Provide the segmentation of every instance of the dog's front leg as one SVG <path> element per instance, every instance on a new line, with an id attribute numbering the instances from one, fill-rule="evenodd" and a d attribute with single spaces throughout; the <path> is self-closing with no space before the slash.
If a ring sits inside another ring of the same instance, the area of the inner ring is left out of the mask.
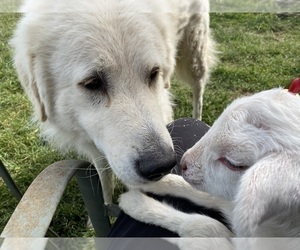
<path id="1" fill-rule="evenodd" d="M 189 200 L 197 205 L 218 210 L 222 212 L 230 221 L 231 218 L 233 206 L 231 202 L 220 198 L 217 198 L 207 193 L 196 189 L 183 179 L 183 177 L 178 175 L 172 174 L 168 174 L 159 181 L 143 185 L 139 188 L 145 192 L 148 192 L 160 195 L 170 195 L 174 197 L 180 197 L 185 198 Z"/>
<path id="2" fill-rule="evenodd" d="M 119 201 L 119 205 L 124 212 L 133 218 L 144 223 L 157 225 L 177 233 L 180 237 L 230 237 L 233 235 L 228 228 L 218 221 L 210 217 L 198 214 L 187 214 L 177 210 L 169 205 L 162 203 L 151 198 L 137 190 L 130 190 L 130 191 L 121 195 Z"/>

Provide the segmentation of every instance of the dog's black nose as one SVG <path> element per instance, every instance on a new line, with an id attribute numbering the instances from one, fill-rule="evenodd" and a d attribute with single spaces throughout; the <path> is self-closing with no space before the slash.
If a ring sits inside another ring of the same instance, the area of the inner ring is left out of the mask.
<path id="1" fill-rule="evenodd" d="M 156 181 L 160 179 L 165 175 L 169 173 L 176 165 L 176 159 L 175 154 L 172 150 L 165 154 L 159 153 L 155 153 L 145 154 L 136 161 L 136 166 L 141 176 L 146 179 L 152 181 Z"/>

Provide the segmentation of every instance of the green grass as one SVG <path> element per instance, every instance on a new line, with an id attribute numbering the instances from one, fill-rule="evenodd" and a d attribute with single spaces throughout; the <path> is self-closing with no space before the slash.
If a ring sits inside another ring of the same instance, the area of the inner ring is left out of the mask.
<path id="1" fill-rule="evenodd" d="M 271 0 L 245 0 L 242 2 L 238 0 L 210 0 L 210 9 L 215 12 L 248 12 L 246 11 L 253 12 L 264 12 L 269 11 L 269 12 L 273 11 L 278 10 L 279 5 L 278 7 L 277 1 Z"/>
<path id="2" fill-rule="evenodd" d="M 300 10 L 300 5 L 299 1 L 274 0 L 246 0 L 242 1 L 236 0 L 210 0 L 210 8 L 212 12 L 261 12 L 296 12 Z"/>
<path id="3" fill-rule="evenodd" d="M 205 91 L 203 120 L 210 125 L 230 102 L 239 96 L 275 87 L 288 85 L 292 79 L 300 74 L 300 58 L 299 54 L 300 48 L 300 16 L 281 17 L 274 14 L 212 14 L 211 19 L 211 26 L 213 30 L 213 34 L 218 43 L 219 57 L 219 63 L 212 74 L 211 81 Z M 57 152 L 41 142 L 38 136 L 38 130 L 30 121 L 31 107 L 26 96 L 21 88 L 12 65 L 11 56 L 7 43 L 12 33 L 19 15 L 11 13 L 1 13 L 0 18 L 0 116 L 0 158 L 5 164 L 23 193 L 35 177 L 47 166 L 53 162 L 74 155 L 62 156 Z M 52 223 L 52 229 L 62 236 L 67 237 L 87 237 L 92 233 L 84 228 L 87 215 L 75 181 L 73 181 L 66 192 Z M 174 80 L 173 91 L 175 98 L 175 118 L 190 116 L 192 111 L 190 90 Z M 0 178 L 0 233 L 17 204 Z"/>
<path id="4" fill-rule="evenodd" d="M 0 0 L 0 12 L 14 12 L 18 10 L 20 5 L 22 1 L 23 0 Z"/>

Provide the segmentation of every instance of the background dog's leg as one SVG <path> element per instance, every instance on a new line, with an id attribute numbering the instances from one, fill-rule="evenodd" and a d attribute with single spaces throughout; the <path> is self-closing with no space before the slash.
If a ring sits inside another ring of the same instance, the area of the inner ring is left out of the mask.
<path id="1" fill-rule="evenodd" d="M 203 103 L 203 98 L 205 87 L 206 81 L 204 81 L 200 80 L 199 83 L 192 86 L 193 100 L 193 118 L 200 119 L 201 121 L 202 117 Z"/>
<path id="2" fill-rule="evenodd" d="M 216 61 L 215 54 L 215 44 L 210 35 L 209 24 L 209 13 L 193 13 L 190 17 L 187 27 L 185 29 L 183 37 L 179 45 L 177 58 L 176 73 L 179 79 L 187 84 L 192 88 L 193 98 L 193 118 L 200 119 L 202 118 L 202 113 L 203 95 L 205 87 L 210 75 L 211 70 Z"/>

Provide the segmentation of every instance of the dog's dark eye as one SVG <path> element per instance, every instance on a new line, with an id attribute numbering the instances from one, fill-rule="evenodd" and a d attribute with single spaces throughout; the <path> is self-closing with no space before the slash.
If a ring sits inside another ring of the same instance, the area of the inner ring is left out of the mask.
<path id="1" fill-rule="evenodd" d="M 88 90 L 93 91 L 100 91 L 104 93 L 108 92 L 107 91 L 107 84 L 106 77 L 100 73 L 96 73 L 95 76 L 90 77 L 79 83 L 79 85 L 83 87 Z"/>
<path id="2" fill-rule="evenodd" d="M 247 169 L 249 167 L 247 166 L 239 166 L 232 163 L 227 159 L 225 157 L 221 157 L 219 160 L 219 161 L 231 170 L 236 171 L 242 171 Z"/>
<path id="3" fill-rule="evenodd" d="M 159 67 L 154 67 L 151 71 L 149 77 L 149 83 L 151 83 L 157 80 L 160 70 Z"/>
<path id="4" fill-rule="evenodd" d="M 95 78 L 91 78 L 89 79 L 88 79 L 80 83 L 80 85 L 87 89 L 92 90 L 102 89 L 101 88 L 102 83 L 103 82 L 99 81 L 99 79 Z"/>

